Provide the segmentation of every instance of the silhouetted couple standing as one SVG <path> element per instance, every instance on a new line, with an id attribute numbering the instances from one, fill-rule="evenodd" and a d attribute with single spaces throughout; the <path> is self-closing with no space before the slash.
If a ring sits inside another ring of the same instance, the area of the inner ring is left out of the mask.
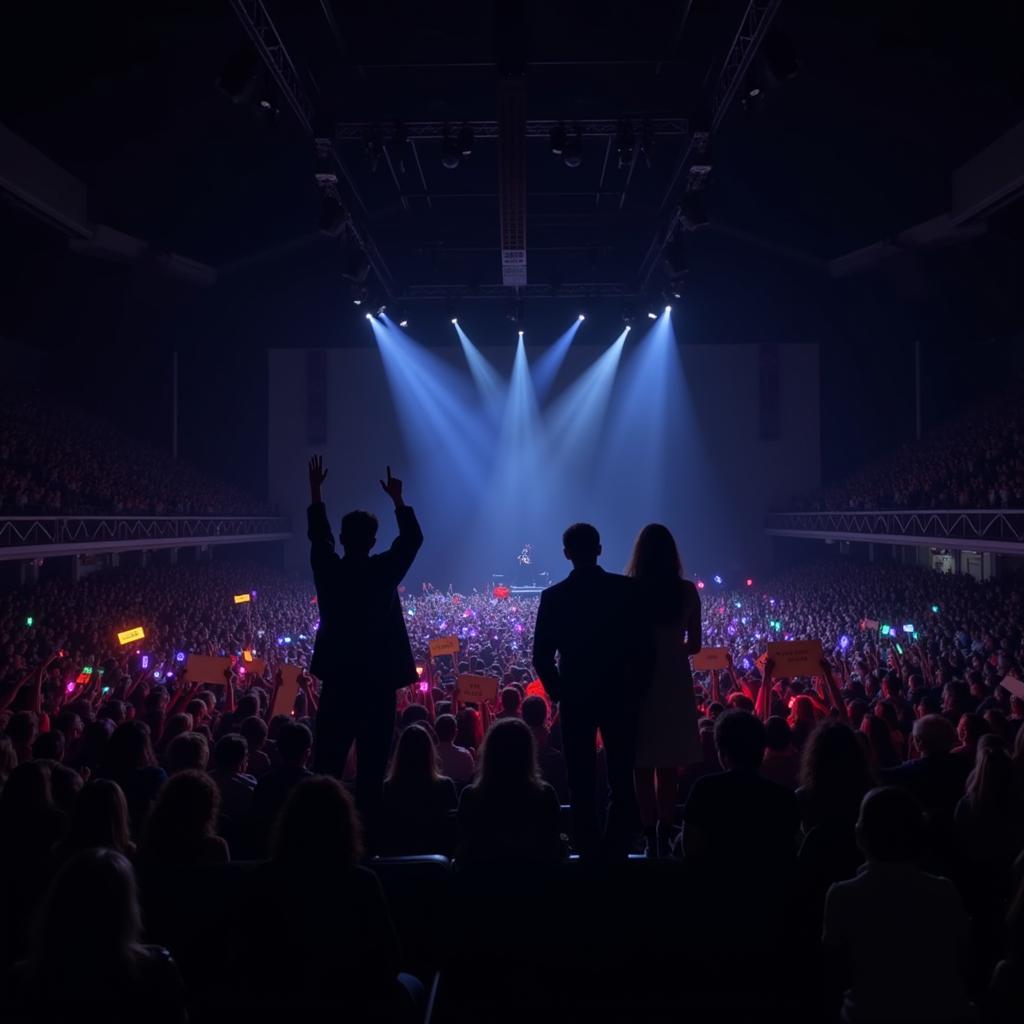
<path id="1" fill-rule="evenodd" d="M 598 531 L 590 524 L 575 524 L 563 534 L 564 553 L 574 566 L 567 579 L 543 591 L 536 621 L 533 663 L 550 697 L 558 702 L 571 796 L 575 844 L 582 853 L 622 856 L 630 852 L 640 819 L 653 842 L 655 829 L 666 837 L 673 821 L 677 768 L 701 758 L 689 656 L 700 649 L 700 604 L 696 589 L 683 578 L 676 545 L 668 529 L 656 524 L 645 527 L 637 539 L 627 576 L 605 572 L 597 563 L 602 550 Z M 603 838 L 597 812 L 597 731 L 603 742 L 609 789 L 607 824 Z"/>

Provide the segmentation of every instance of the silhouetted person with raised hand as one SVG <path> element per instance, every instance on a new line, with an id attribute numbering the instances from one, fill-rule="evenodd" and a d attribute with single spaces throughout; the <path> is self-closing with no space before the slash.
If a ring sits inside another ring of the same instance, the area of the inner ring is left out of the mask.
<path id="1" fill-rule="evenodd" d="M 642 624 L 635 582 L 627 577 L 605 572 L 597 563 L 602 549 L 598 532 L 592 525 L 581 523 L 568 527 L 563 536 L 564 555 L 574 566 L 568 577 L 543 592 L 538 610 L 532 661 L 550 697 L 559 702 L 561 727 L 571 795 L 575 847 L 590 856 L 601 851 L 601 830 L 597 820 L 596 781 L 596 737 L 599 729 L 604 746 L 610 794 L 604 851 L 616 857 L 628 852 L 639 821 L 633 774 L 639 706 L 653 669 L 653 632 Z"/>
<path id="2" fill-rule="evenodd" d="M 356 801 L 370 830 L 376 824 L 396 710 L 395 691 L 418 680 L 397 589 L 422 545 L 423 537 L 413 510 L 402 501 L 402 481 L 392 476 L 390 466 L 381 487 L 393 501 L 400 533 L 387 551 L 372 556 L 379 521 L 372 513 L 356 510 L 343 516 L 340 537 L 345 556 L 338 557 L 321 490 L 327 474 L 320 455 L 309 460 L 310 504 L 308 511 L 308 532 L 320 619 L 310 671 L 323 682 L 316 725 L 315 770 L 341 778 L 353 740 L 357 750 Z"/>

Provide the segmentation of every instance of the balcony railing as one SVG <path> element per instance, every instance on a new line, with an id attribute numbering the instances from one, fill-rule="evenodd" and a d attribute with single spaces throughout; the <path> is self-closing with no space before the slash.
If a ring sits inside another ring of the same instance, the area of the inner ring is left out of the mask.
<path id="1" fill-rule="evenodd" d="M 277 517 L 199 516 L 15 516 L 0 518 L 0 560 L 149 549 L 277 541 L 290 537 L 288 520 Z"/>
<path id="2" fill-rule="evenodd" d="M 905 544 L 926 544 L 939 547 L 1020 554 L 1024 554 L 1024 510 L 940 510 L 825 511 L 772 513 L 766 517 L 765 528 L 770 535 Z"/>

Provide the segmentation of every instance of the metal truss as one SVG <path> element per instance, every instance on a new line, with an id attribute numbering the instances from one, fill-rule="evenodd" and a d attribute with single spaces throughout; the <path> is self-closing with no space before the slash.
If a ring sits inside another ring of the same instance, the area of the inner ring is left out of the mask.
<path id="1" fill-rule="evenodd" d="M 500 284 L 485 284 L 477 286 L 425 285 L 410 285 L 403 290 L 403 297 L 411 299 L 442 299 L 457 298 L 461 300 L 507 298 L 513 295 L 534 299 L 554 299 L 578 297 L 589 298 L 625 298 L 634 297 L 638 294 L 636 288 L 617 282 L 592 282 L 588 283 L 564 283 L 554 290 L 550 284 L 537 283 L 513 288 Z"/>
<path id="2" fill-rule="evenodd" d="M 728 52 L 717 80 L 711 102 L 711 116 L 710 125 L 712 132 L 718 128 L 725 116 L 767 31 L 781 4 L 781 0 L 750 0 L 736 35 Z M 642 262 L 638 275 L 642 288 L 646 288 L 661 255 L 681 221 L 680 210 L 675 206 L 667 227 L 657 232 Z M 694 148 L 692 135 L 691 141 L 676 167 L 661 204 L 663 209 L 672 197 L 680 176 L 690 163 Z"/>
<path id="3" fill-rule="evenodd" d="M 6 560 L 88 553 L 284 540 L 291 536 L 288 520 L 276 517 L 182 516 L 19 516 L 0 518 L 0 561 Z"/>
<path id="4" fill-rule="evenodd" d="M 689 132 L 688 118 L 647 118 L 638 116 L 624 118 L 545 120 L 527 120 L 526 125 L 526 139 L 548 139 L 552 129 L 560 126 L 571 132 L 580 131 L 581 135 L 588 137 L 613 137 L 624 119 L 647 127 L 652 134 L 663 136 L 686 136 Z M 472 130 L 475 140 L 498 139 L 498 121 L 440 121 L 401 122 L 404 140 L 414 142 L 443 140 L 447 134 L 456 133 L 464 124 Z M 335 140 L 339 142 L 365 141 L 368 132 L 385 127 L 379 122 L 340 122 L 335 125 Z"/>
<path id="5" fill-rule="evenodd" d="M 285 99 L 302 127 L 311 138 L 315 135 L 315 109 L 307 94 L 297 70 L 262 0 L 231 0 L 231 6 Z M 350 235 L 362 251 L 373 269 L 382 287 L 390 294 L 394 291 L 393 278 L 376 245 L 365 229 L 356 224 L 349 210 L 346 216 L 346 226 Z M 336 165 L 352 196 L 361 208 L 366 209 L 350 173 L 332 144 L 328 154 Z M 336 185 L 330 192 L 337 197 Z"/>
<path id="6" fill-rule="evenodd" d="M 773 513 L 766 516 L 765 529 L 769 535 L 904 544 L 926 544 L 943 547 L 1020 554 L 1024 553 L 1024 510 L 958 510 L 838 511 Z"/>

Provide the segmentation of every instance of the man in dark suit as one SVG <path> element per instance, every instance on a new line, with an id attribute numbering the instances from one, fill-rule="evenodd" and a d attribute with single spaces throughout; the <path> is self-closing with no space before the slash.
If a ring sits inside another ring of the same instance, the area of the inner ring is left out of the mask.
<path id="1" fill-rule="evenodd" d="M 601 830 L 597 820 L 596 781 L 596 733 L 600 729 L 605 755 L 609 788 L 609 804 L 604 849 L 615 857 L 627 853 L 639 821 L 633 778 L 638 707 L 653 670 L 653 635 L 641 622 L 633 579 L 606 572 L 596 563 L 602 550 L 598 532 L 591 524 L 571 525 L 563 535 L 564 554 L 574 567 L 566 579 L 543 591 L 534 634 L 533 663 L 549 696 L 558 702 L 572 807 L 575 846 L 587 856 L 601 851 Z"/>
<path id="2" fill-rule="evenodd" d="M 327 473 L 321 456 L 315 456 L 309 463 L 311 502 L 308 512 L 308 533 L 320 618 L 310 670 L 322 683 L 316 726 L 314 770 L 341 778 L 353 740 L 357 751 L 356 801 L 369 825 L 379 807 L 396 711 L 395 691 L 416 681 L 417 675 L 397 589 L 422 545 L 423 536 L 412 508 L 403 503 L 401 481 L 393 477 L 389 466 L 381 486 L 393 501 L 400 533 L 387 551 L 371 556 L 379 523 L 372 513 L 353 510 L 342 518 L 340 540 L 346 554 L 338 557 L 321 492 Z"/>

